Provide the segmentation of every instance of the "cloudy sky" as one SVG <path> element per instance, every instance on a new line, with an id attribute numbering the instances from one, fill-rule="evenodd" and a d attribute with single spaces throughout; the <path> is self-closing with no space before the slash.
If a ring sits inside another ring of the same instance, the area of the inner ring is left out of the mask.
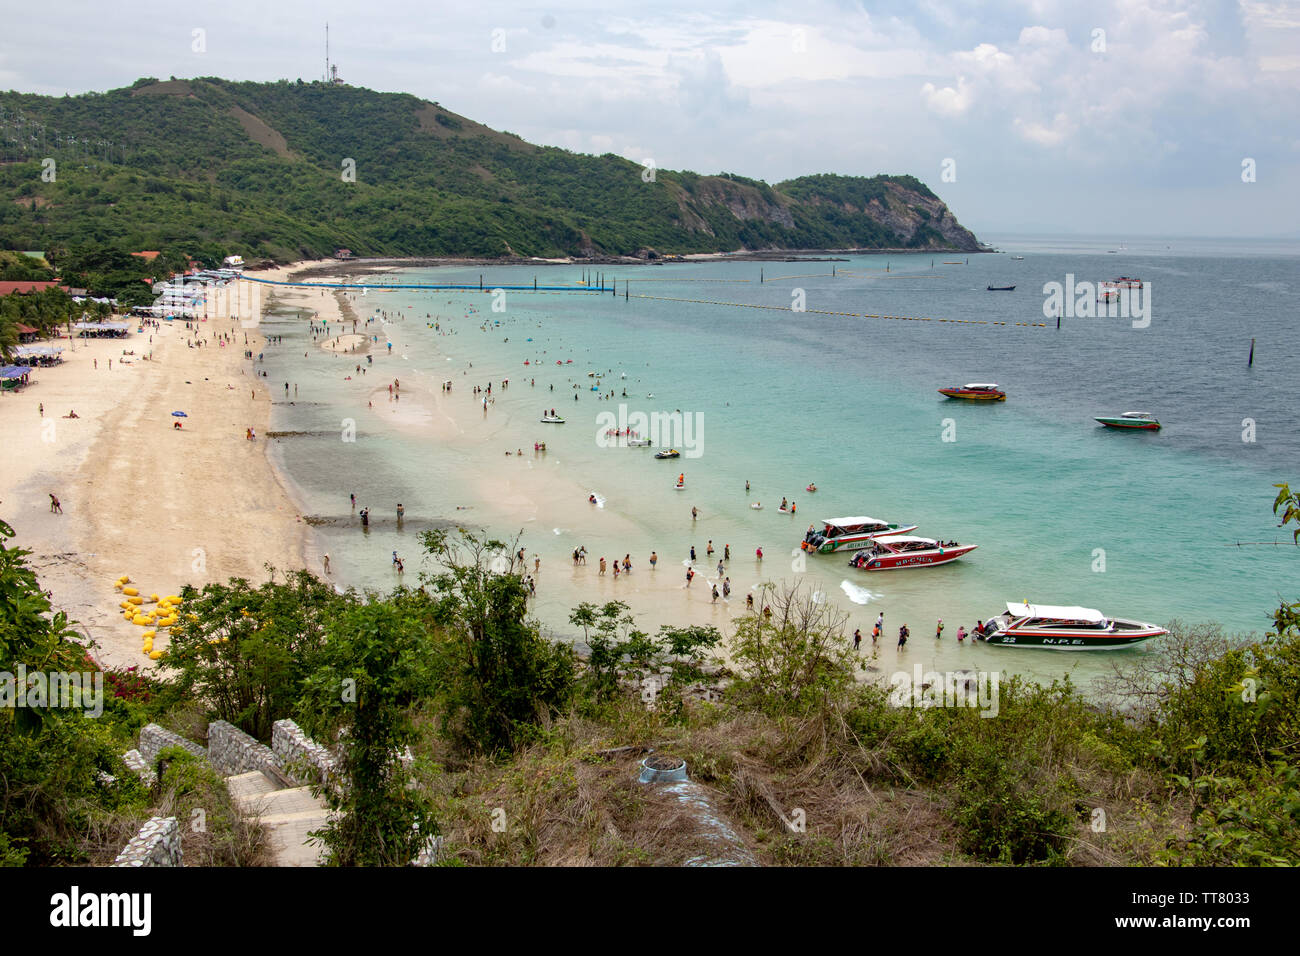
<path id="1" fill-rule="evenodd" d="M 0 88 L 60 95 L 127 86 L 139 76 L 219 76 L 243 80 L 316 79 L 324 73 L 324 23 L 330 22 L 331 53 L 345 82 L 380 90 L 409 92 L 531 141 L 703 172 L 731 171 L 773 182 L 805 173 L 912 173 L 928 183 L 979 236 L 1011 233 L 1300 237 L 1300 0 L 1213 2 L 1130 0 L 1000 2 L 764 0 L 701 6 L 676 0 L 631 4 L 574 0 L 432 4 L 418 0 L 280 0 L 190 4 L 67 0 L 58 4 L 9 4 L 0 38 Z"/>

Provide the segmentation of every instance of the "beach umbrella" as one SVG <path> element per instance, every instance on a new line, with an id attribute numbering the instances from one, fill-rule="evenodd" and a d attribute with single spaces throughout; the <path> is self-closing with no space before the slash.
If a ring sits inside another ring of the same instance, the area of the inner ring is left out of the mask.
<path id="1" fill-rule="evenodd" d="M 173 417 L 188 417 L 186 413 L 178 410 L 171 413 Z"/>

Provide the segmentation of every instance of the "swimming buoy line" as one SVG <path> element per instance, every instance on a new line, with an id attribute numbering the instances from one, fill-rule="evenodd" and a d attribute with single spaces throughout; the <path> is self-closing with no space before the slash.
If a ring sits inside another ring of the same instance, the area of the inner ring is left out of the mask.
<path id="1" fill-rule="evenodd" d="M 870 319 L 935 322 L 953 324 L 992 326 L 1013 326 L 1029 328 L 1048 328 L 1047 323 L 1010 322 L 987 320 L 973 320 L 860 313 L 854 313 L 815 309 L 804 309 L 808 313 Z M 767 310 L 785 312 L 791 311 L 788 307 L 716 300 L 704 300 L 688 298 L 659 296 L 638 293 L 636 297 L 641 299 Z"/>

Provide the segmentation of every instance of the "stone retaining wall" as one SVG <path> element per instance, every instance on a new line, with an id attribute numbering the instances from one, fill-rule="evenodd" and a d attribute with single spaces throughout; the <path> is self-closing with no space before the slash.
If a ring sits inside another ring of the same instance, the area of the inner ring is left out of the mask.
<path id="1" fill-rule="evenodd" d="M 179 826 L 175 817 L 155 817 L 148 820 L 117 857 L 113 865 L 131 867 L 182 867 L 182 852 Z"/>
<path id="2" fill-rule="evenodd" d="M 132 749 L 123 754 L 123 761 L 125 765 L 139 776 L 146 786 L 152 787 L 156 780 L 156 775 L 143 755 L 136 749 Z"/>
<path id="3" fill-rule="evenodd" d="M 216 770 L 226 776 L 255 771 L 279 771 L 279 762 L 272 750 L 252 737 L 226 721 L 218 720 L 210 723 L 208 727 L 208 759 Z"/>
<path id="4" fill-rule="evenodd" d="M 197 757 L 206 760 L 208 756 L 206 749 L 200 745 L 180 736 L 154 723 L 150 723 L 140 730 L 139 751 L 149 765 L 154 763 L 159 753 L 168 746 L 180 746 Z"/>
<path id="5" fill-rule="evenodd" d="M 328 750 L 311 740 L 293 720 L 279 720 L 273 724 L 272 745 L 273 754 L 285 774 L 301 785 L 329 782 L 333 775 L 336 760 Z"/>

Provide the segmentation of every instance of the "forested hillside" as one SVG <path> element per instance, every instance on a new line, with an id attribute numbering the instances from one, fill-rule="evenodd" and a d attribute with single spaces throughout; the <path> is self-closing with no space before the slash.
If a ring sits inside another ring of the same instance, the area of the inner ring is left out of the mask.
<path id="1" fill-rule="evenodd" d="M 417 97 L 313 82 L 237 83 L 214 78 L 158 81 L 147 77 L 127 89 L 63 98 L 0 93 L 0 248 L 25 249 L 98 244 L 118 248 L 181 251 L 207 262 L 226 253 L 281 260 L 327 255 L 344 246 L 360 256 L 572 256 L 692 253 L 742 249 L 896 248 L 976 250 L 979 244 L 926 186 L 911 176 L 809 176 L 774 185 L 736 175 L 655 170 L 652 178 L 641 166 L 614 155 L 593 156 L 529 144 L 513 134 L 493 130 Z"/>

